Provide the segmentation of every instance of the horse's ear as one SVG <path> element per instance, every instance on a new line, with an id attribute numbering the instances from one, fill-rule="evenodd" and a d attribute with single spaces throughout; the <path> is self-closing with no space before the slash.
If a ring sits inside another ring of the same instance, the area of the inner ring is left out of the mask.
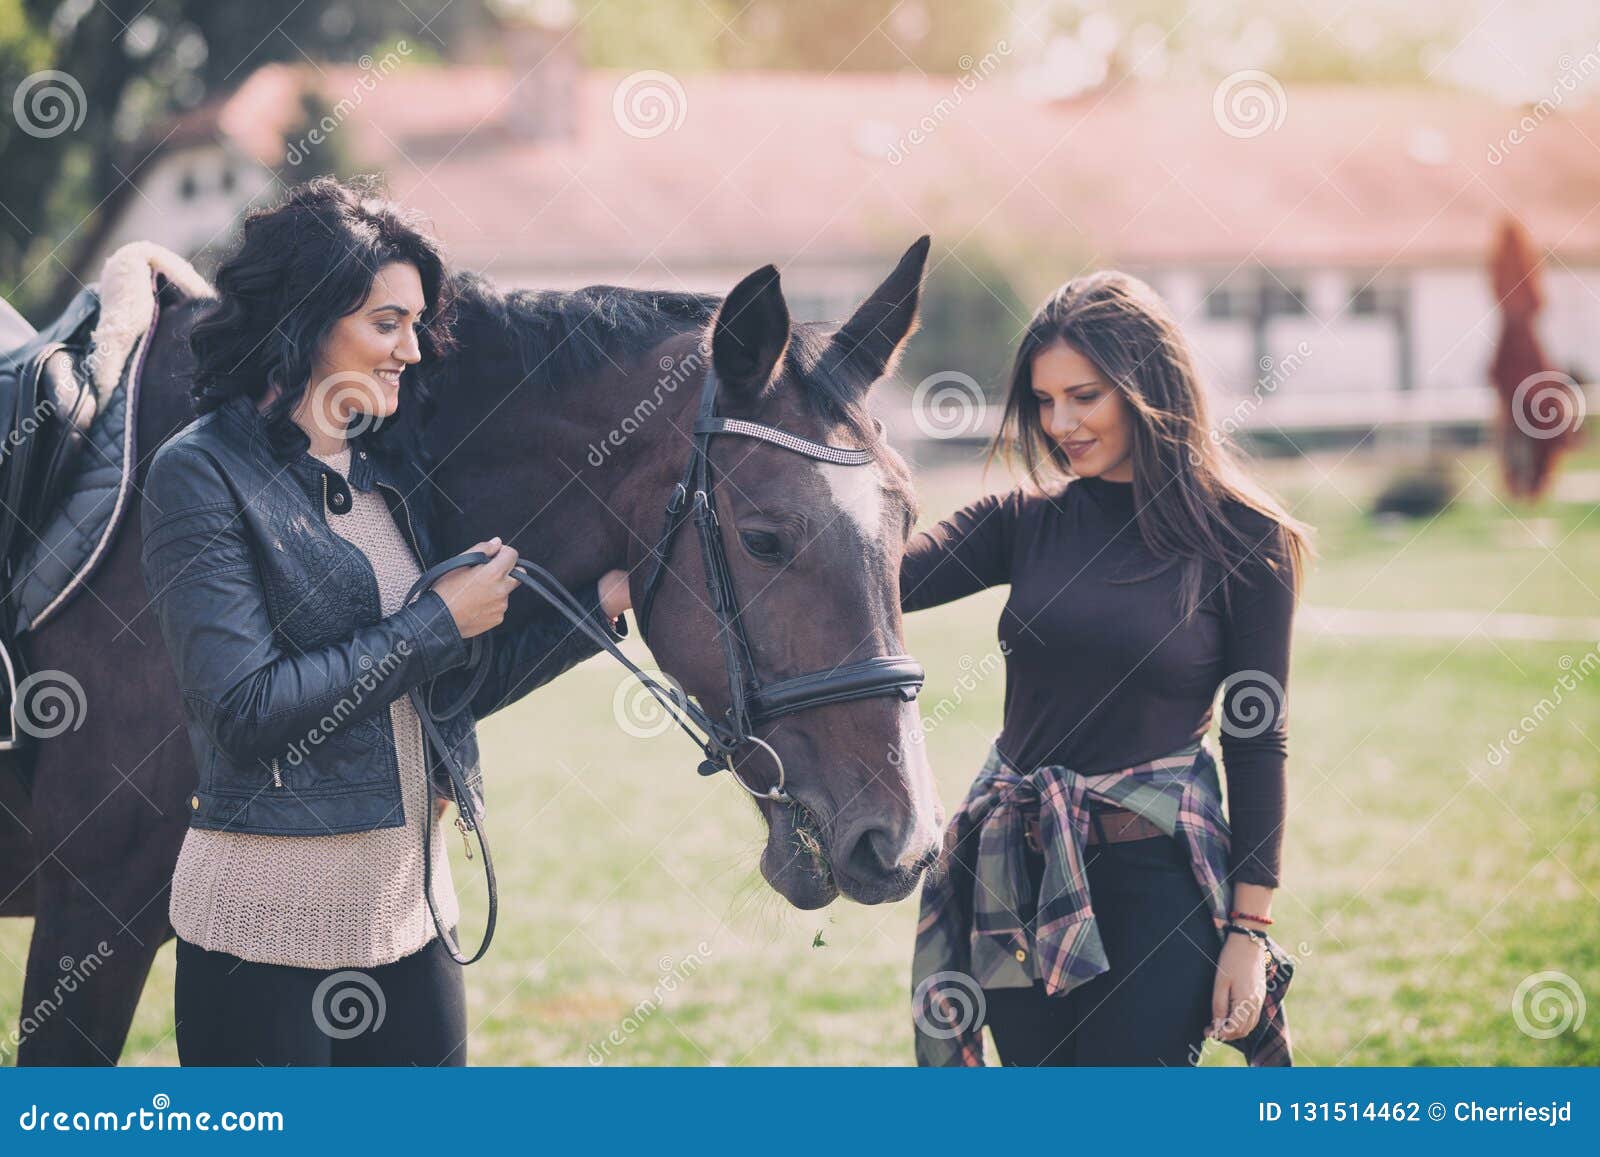
<path id="1" fill-rule="evenodd" d="M 857 382 L 863 394 L 876 380 L 893 371 L 905 343 L 916 329 L 921 283 L 931 238 L 924 234 L 907 251 L 891 274 L 863 303 L 832 339 L 826 364 L 845 381 Z"/>
<path id="2" fill-rule="evenodd" d="M 790 337 L 790 315 L 780 287 L 778 270 L 770 264 L 745 277 L 724 299 L 713 323 L 712 350 L 713 366 L 727 398 L 749 402 L 756 400 L 766 387 Z"/>

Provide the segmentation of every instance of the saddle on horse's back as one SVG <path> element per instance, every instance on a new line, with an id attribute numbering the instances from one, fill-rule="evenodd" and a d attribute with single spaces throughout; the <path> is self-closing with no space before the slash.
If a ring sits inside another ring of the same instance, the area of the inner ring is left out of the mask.
<path id="1" fill-rule="evenodd" d="M 19 684 L 26 689 L 16 644 L 23 635 L 44 625 L 81 591 L 108 548 L 131 503 L 138 392 L 149 339 L 159 319 L 161 283 L 168 282 L 190 297 L 212 297 L 214 290 L 183 258 L 157 245 L 137 241 L 121 247 L 105 262 L 99 284 L 82 289 L 61 315 L 37 333 L 11 306 L 0 300 L 0 697 L 0 752 L 15 749 L 41 732 L 29 729 L 25 703 L 18 705 Z"/>
<path id="2" fill-rule="evenodd" d="M 42 331 L 35 331 L 8 302 L 0 312 L 0 661 L 5 681 L 0 687 L 8 703 L 6 726 L 0 730 L 0 751 L 16 748 L 18 741 L 17 721 L 8 706 L 15 703 L 17 664 L 13 657 L 17 635 L 14 596 L 20 588 L 18 570 L 83 452 L 89 430 L 99 409 L 93 386 L 82 369 L 101 308 L 97 290 L 88 287 L 77 294 L 64 312 Z"/>

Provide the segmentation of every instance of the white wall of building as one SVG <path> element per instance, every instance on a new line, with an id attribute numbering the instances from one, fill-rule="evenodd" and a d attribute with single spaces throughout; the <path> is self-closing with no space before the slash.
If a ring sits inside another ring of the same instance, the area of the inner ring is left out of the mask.
<path id="1" fill-rule="evenodd" d="M 1304 288 L 1307 314 L 1274 316 L 1266 323 L 1266 352 L 1272 366 L 1258 366 L 1251 320 L 1209 316 L 1205 300 L 1220 275 L 1215 271 L 1174 268 L 1146 272 L 1179 317 L 1210 384 L 1220 393 L 1248 391 L 1295 352 L 1309 349 L 1279 388 L 1286 393 L 1383 393 L 1402 389 L 1405 344 L 1389 312 L 1359 313 L 1350 306 L 1351 294 L 1374 277 L 1370 272 L 1337 269 L 1300 271 L 1290 282 Z M 1410 315 L 1411 385 L 1419 391 L 1458 390 L 1484 386 L 1501 321 L 1485 269 L 1462 266 L 1383 271 L 1384 292 L 1403 294 Z M 1538 328 L 1554 363 L 1592 378 L 1600 373 L 1600 267 L 1563 267 L 1558 261 L 1545 275 L 1546 303 Z"/>
<path id="2" fill-rule="evenodd" d="M 1382 403 L 1402 393 L 1409 342 L 1409 374 L 1417 405 L 1444 413 L 1475 413 L 1487 396 L 1487 371 L 1501 323 L 1483 265 L 1451 266 L 1272 270 L 1266 284 L 1293 290 L 1305 304 L 1306 313 L 1276 313 L 1265 322 L 1265 358 L 1257 344 L 1248 295 L 1264 275 L 1257 266 L 1159 267 L 1136 270 L 1165 297 L 1185 330 L 1205 381 L 1225 412 L 1251 396 L 1264 404 L 1251 408 L 1256 420 L 1297 422 L 1290 414 L 1301 399 L 1301 420 L 1310 425 L 1368 413 L 1381 425 L 1392 408 Z M 272 172 L 221 145 L 164 151 L 138 172 L 138 185 L 95 262 L 129 240 L 153 240 L 188 256 L 229 243 L 248 204 L 272 198 L 277 188 Z M 1546 263 L 1546 304 L 1538 326 L 1553 364 L 1592 382 L 1600 377 L 1600 265 L 1573 266 L 1557 258 Z M 503 287 L 566 288 L 605 282 L 722 294 L 755 267 L 711 253 L 698 267 L 675 267 L 670 277 L 650 275 L 653 267 L 575 270 L 546 268 L 509 253 L 490 276 Z M 784 267 L 784 280 L 796 318 L 844 318 L 893 266 L 893 253 L 879 262 L 813 261 Z M 1222 281 L 1244 289 L 1243 305 L 1234 316 L 1216 316 L 1212 295 Z M 1369 285 L 1379 293 L 1375 312 L 1355 309 L 1353 294 Z M 1392 311 L 1401 302 L 1410 326 L 1403 337 Z"/>
<path id="3" fill-rule="evenodd" d="M 1500 315 L 1485 268 L 1448 268 L 1418 269 L 1411 274 L 1411 305 L 1415 338 L 1414 371 L 1418 390 L 1438 390 L 1488 386 L 1487 371 L 1498 335 Z"/>
<path id="4" fill-rule="evenodd" d="M 1558 262 L 1546 267 L 1547 304 L 1539 326 L 1548 351 L 1558 366 L 1580 375 L 1586 383 L 1600 382 L 1600 267 L 1569 267 Z"/>
<path id="5" fill-rule="evenodd" d="M 237 232 L 244 209 L 253 202 L 269 199 L 277 187 L 271 171 L 222 147 L 211 145 L 162 152 L 137 172 L 137 190 L 125 199 L 122 213 L 90 267 L 96 271 L 104 258 L 123 244 L 137 240 L 154 241 L 188 258 L 207 248 L 226 245 Z"/>

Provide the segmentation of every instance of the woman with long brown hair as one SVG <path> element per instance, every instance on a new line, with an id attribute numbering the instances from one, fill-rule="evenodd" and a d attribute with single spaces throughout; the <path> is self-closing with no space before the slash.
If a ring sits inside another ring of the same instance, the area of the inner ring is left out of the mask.
<path id="1" fill-rule="evenodd" d="M 1028 484 L 980 499 L 912 540 L 901 571 L 905 610 L 929 608 L 998 584 L 1011 586 L 998 628 L 1007 674 L 1003 727 L 966 801 L 950 820 L 942 868 L 925 884 L 913 974 L 917 1058 L 923 1064 L 982 1063 L 981 1028 L 987 1022 L 1003 1063 L 1025 1065 L 1180 1065 L 1197 1063 L 1205 1038 L 1229 1041 L 1253 1064 L 1290 1063 L 1282 999 L 1293 965 L 1266 931 L 1279 872 L 1284 813 L 1290 628 L 1309 532 L 1252 480 L 1228 448 L 1212 436 L 1204 392 L 1178 323 L 1148 285 L 1110 270 L 1075 279 L 1056 291 L 1031 321 L 1017 352 L 997 450 L 1015 453 Z M 1207 734 L 1218 687 L 1224 687 L 1220 744 L 1229 792 L 1226 818 Z"/>

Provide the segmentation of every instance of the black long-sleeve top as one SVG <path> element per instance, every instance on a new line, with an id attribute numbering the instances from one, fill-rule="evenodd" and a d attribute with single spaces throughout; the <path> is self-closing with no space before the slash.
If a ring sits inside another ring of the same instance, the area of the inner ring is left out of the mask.
<path id="1" fill-rule="evenodd" d="M 1231 503 L 1226 515 L 1254 549 L 1230 574 L 1208 565 L 1196 615 L 1182 623 L 1176 596 L 1182 567 L 1171 565 L 1143 581 L 1119 584 L 1112 579 L 1151 575 L 1163 562 L 1144 545 L 1135 518 L 1132 484 L 1079 477 L 1048 496 L 1019 489 L 982 498 L 911 540 L 901 570 L 901 604 L 907 612 L 938 605 L 992 586 L 1011 585 L 998 628 L 1007 671 L 1000 753 L 1021 770 L 1059 763 L 1086 775 L 1109 772 L 1162 756 L 1201 738 L 1209 729 L 1217 688 L 1230 677 L 1221 741 L 1231 831 L 1230 880 L 1277 887 L 1285 803 L 1286 721 L 1282 694 L 1287 688 L 1294 595 L 1286 571 L 1267 560 L 1281 557 L 1281 537 L 1271 519 Z M 1224 609 L 1224 582 L 1232 605 Z"/>

